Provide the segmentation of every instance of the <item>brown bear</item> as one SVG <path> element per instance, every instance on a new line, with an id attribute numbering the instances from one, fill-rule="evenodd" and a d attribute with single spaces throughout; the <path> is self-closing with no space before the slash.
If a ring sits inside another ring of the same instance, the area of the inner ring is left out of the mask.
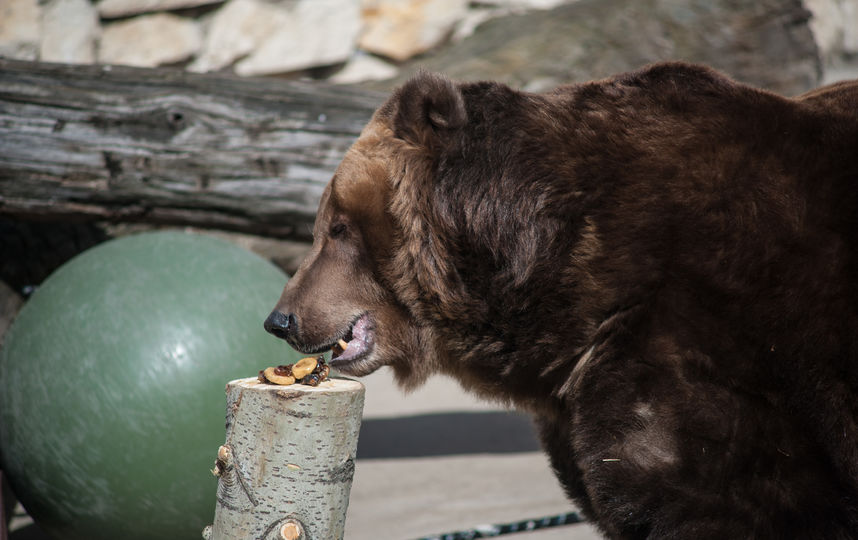
<path id="1" fill-rule="evenodd" d="M 561 87 L 545 94 L 521 92 L 493 82 L 459 83 L 423 72 L 402 86 L 380 107 L 339 166 L 320 202 L 311 252 L 289 283 L 264 327 L 307 354 L 334 348 L 333 367 L 357 377 L 389 364 L 404 387 L 414 387 L 435 371 L 452 375 L 473 393 L 531 411 L 556 474 L 572 499 L 608 537 L 628 539 L 858 538 L 858 83 L 840 83 L 791 99 L 748 87 L 707 68 L 668 62 L 598 81 Z"/>

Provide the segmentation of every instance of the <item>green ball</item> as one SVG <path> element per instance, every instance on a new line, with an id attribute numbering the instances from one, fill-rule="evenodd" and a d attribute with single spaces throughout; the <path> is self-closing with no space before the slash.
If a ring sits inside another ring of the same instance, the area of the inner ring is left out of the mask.
<path id="1" fill-rule="evenodd" d="M 211 470 L 224 434 L 226 381 L 254 375 L 263 367 L 296 361 L 298 355 L 283 342 L 266 334 L 262 326 L 288 277 L 269 262 L 225 241 L 193 234 L 164 232 L 143 234 L 110 241 L 81 254 L 60 268 L 35 292 L 8 331 L 0 356 L 0 460 L 17 496 L 40 527 L 52 536 L 66 540 L 129 539 L 199 539 L 204 526 L 212 523 L 217 485 Z"/>

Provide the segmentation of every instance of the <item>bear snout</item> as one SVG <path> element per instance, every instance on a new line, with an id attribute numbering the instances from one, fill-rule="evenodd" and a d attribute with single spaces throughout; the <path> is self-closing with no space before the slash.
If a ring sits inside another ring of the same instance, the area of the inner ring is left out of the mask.
<path id="1" fill-rule="evenodd" d="M 269 315 L 264 322 L 263 326 L 266 331 L 279 338 L 289 341 L 291 336 L 295 334 L 297 330 L 297 321 L 294 314 L 285 314 L 280 311 L 275 309 Z"/>

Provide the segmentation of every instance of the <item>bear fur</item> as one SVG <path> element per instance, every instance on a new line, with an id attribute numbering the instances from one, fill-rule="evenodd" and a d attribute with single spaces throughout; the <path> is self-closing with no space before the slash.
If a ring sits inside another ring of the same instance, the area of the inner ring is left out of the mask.
<path id="1" fill-rule="evenodd" d="M 342 338 L 350 343 L 332 362 L 341 372 L 360 376 L 388 364 L 406 389 L 439 371 L 455 377 L 471 392 L 532 412 L 558 480 L 583 511 L 609 538 L 779 538 L 858 539 L 858 83 L 840 83 L 792 99 L 748 87 L 707 68 L 667 62 L 599 81 L 561 87 L 545 94 L 525 93 L 494 82 L 458 83 L 424 72 L 400 87 L 376 113 L 343 160 L 321 199 L 311 252 L 288 285 L 265 327 L 307 354 L 327 350 Z"/>

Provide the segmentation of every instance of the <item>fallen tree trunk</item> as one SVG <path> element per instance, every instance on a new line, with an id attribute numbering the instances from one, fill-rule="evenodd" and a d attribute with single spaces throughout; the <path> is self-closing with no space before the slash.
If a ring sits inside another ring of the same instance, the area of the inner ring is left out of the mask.
<path id="1" fill-rule="evenodd" d="M 0 59 L 0 214 L 40 219 L 139 222 L 225 229 L 281 238 L 308 240 L 321 192 L 345 152 L 383 99 L 383 94 L 319 83 L 192 74 L 176 70 L 49 64 Z"/>

